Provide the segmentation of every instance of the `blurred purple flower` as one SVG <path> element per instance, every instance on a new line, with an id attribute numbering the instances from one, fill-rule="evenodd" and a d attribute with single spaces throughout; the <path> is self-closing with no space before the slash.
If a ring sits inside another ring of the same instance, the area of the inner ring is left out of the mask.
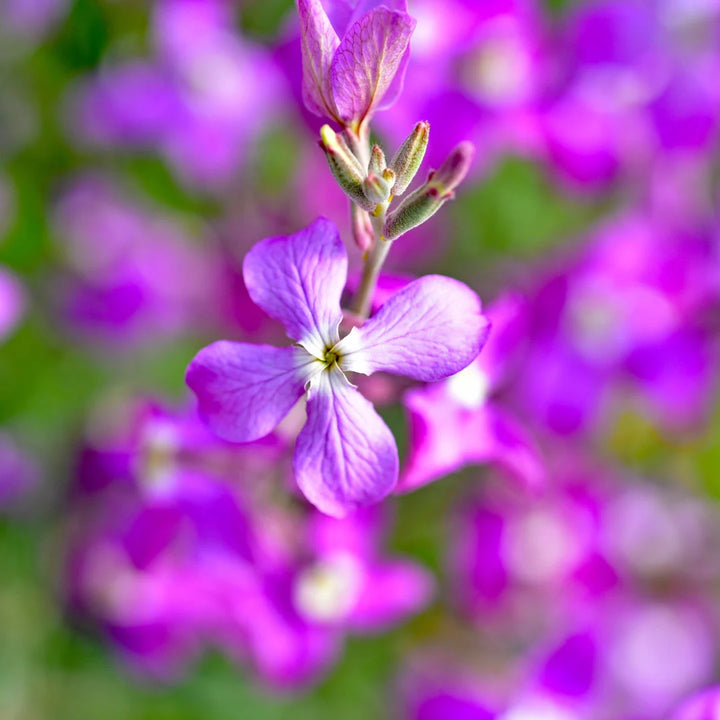
<path id="1" fill-rule="evenodd" d="M 75 180 L 60 199 L 56 213 L 57 228 L 65 243 L 68 271 L 61 286 L 63 311 L 68 320 L 85 335 L 112 344 L 136 344 L 171 336 L 209 322 L 224 325 L 223 315 L 230 312 L 224 301 L 225 269 L 220 255 L 192 243 L 183 228 L 169 216 L 163 216 L 125 196 L 110 183 L 101 178 L 89 176 Z"/>
<path id="2" fill-rule="evenodd" d="M 128 145 L 160 150 L 184 179 L 207 190 L 219 190 L 235 177 L 252 148 L 253 140 L 265 130 L 282 103 L 281 83 L 278 72 L 264 49 L 238 37 L 234 29 L 230 4 L 217 0 L 199 3 L 192 0 L 163 0 L 155 6 L 154 29 L 157 58 L 152 61 L 134 61 L 108 68 L 75 91 L 72 108 L 82 132 L 77 139 L 81 142 Z"/>
<path id="3" fill-rule="evenodd" d="M 571 434 L 591 428 L 607 412 L 613 389 L 628 380 L 645 405 L 646 411 L 665 427 L 684 429 L 700 422 L 707 411 L 708 390 L 715 383 L 713 334 L 704 317 L 718 304 L 718 283 L 713 271 L 714 246 L 704 229 L 679 229 L 660 224 L 651 214 L 633 213 L 607 223 L 592 235 L 589 243 L 579 257 L 548 278 L 530 305 L 535 313 L 530 325 L 529 371 L 523 374 L 516 387 L 518 400 L 532 412 L 532 416 L 559 434 Z"/>
<path id="4" fill-rule="evenodd" d="M 362 513 L 342 522 L 302 508 L 276 504 L 272 494 L 285 445 L 280 441 L 233 446 L 208 433 L 194 411 L 173 412 L 142 402 L 114 418 L 119 426 L 93 439 L 83 454 L 80 469 L 81 492 L 76 495 L 73 548 L 69 565 L 69 593 L 74 609 L 94 617 L 130 667 L 153 679 L 175 680 L 207 645 L 218 646 L 241 665 L 252 665 L 262 680 L 276 689 L 292 689 L 317 680 L 338 656 L 345 632 L 366 633 L 385 629 L 422 610 L 430 599 L 434 585 L 428 572 L 408 559 L 384 556 L 381 546 L 387 525 L 378 513 Z M 105 408 L 105 422 L 114 414 Z M 98 435 L 100 421 L 91 428 Z"/>
<path id="5" fill-rule="evenodd" d="M 338 330 L 342 317 L 340 298 L 346 282 L 347 254 L 336 229 L 329 221 L 321 218 L 304 230 L 292 236 L 269 238 L 256 245 L 244 259 L 244 277 L 252 299 L 270 315 L 281 321 L 298 345 L 286 349 L 219 341 L 201 351 L 188 367 L 187 382 L 199 398 L 200 411 L 217 434 L 234 442 L 249 442 L 268 434 L 306 392 L 308 420 L 297 440 L 294 461 L 298 486 L 311 502 L 330 515 L 342 516 L 359 507 L 379 501 L 396 486 L 398 467 L 397 449 L 393 435 L 371 405 L 347 380 L 345 371 L 368 375 L 380 370 L 427 381 L 439 380 L 470 364 L 485 343 L 488 327 L 477 295 L 459 281 L 432 275 L 413 282 L 391 297 L 370 320 L 341 339 Z"/>
<path id="6" fill-rule="evenodd" d="M 358 133 L 362 125 L 367 122 L 375 110 L 393 104 L 401 91 L 405 69 L 409 56 L 409 44 L 416 22 L 406 13 L 406 0 L 364 0 L 354 5 L 347 0 L 318 0 L 298 0 L 302 42 L 303 70 L 303 96 L 306 107 L 313 113 L 330 118 Z"/>
<path id="7" fill-rule="evenodd" d="M 444 381 L 427 387 L 410 390 L 405 396 L 404 403 L 409 413 L 410 436 L 407 462 L 401 474 L 398 489 L 403 491 L 411 490 L 470 464 L 491 463 L 499 466 L 528 487 L 536 487 L 543 482 L 544 472 L 539 454 L 527 431 L 494 397 L 514 362 L 524 333 L 524 309 L 521 297 L 505 296 L 493 304 L 486 312 L 492 327 L 486 347 L 475 361 L 460 372 Z"/>

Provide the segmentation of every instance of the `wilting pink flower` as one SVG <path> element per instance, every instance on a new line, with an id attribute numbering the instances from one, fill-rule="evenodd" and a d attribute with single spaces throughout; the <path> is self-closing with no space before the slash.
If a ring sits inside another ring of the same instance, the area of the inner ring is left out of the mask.
<path id="1" fill-rule="evenodd" d="M 478 298 L 466 285 L 449 278 L 431 275 L 411 283 L 390 298 L 373 317 L 341 339 L 338 330 L 342 317 L 340 300 L 347 276 L 347 255 L 336 228 L 323 217 L 296 235 L 270 238 L 258 243 L 244 259 L 244 278 L 252 299 L 269 314 L 282 322 L 297 346 L 278 348 L 220 341 L 202 350 L 188 367 L 187 382 L 199 398 L 201 413 L 219 436 L 238 442 L 248 442 L 264 436 L 272 430 L 303 395 L 307 394 L 307 421 L 296 442 L 294 461 L 297 482 L 304 495 L 324 513 L 341 516 L 360 506 L 375 503 L 390 492 L 397 482 L 398 458 L 394 436 L 371 405 L 347 380 L 346 371 L 368 375 L 380 370 L 404 375 L 423 381 L 436 381 L 461 370 L 478 355 L 489 329 Z"/>
<path id="2" fill-rule="evenodd" d="M 375 110 L 393 103 L 401 91 L 403 78 L 409 55 L 409 42 L 416 23 L 406 12 L 405 0 L 389 0 L 383 5 L 380 0 L 363 0 L 353 8 L 351 3 L 340 0 L 325 1 L 325 8 L 321 0 L 298 0 L 302 41 L 303 69 L 303 98 L 308 109 L 315 114 L 328 117 L 356 131 Z"/>

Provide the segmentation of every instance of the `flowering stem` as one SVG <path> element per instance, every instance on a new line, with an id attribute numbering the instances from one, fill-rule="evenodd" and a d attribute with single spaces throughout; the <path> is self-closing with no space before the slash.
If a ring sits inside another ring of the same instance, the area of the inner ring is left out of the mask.
<path id="1" fill-rule="evenodd" d="M 384 239 L 376 229 L 374 243 L 365 260 L 360 284 L 352 303 L 352 312 L 364 320 L 369 316 L 373 297 L 381 269 L 389 252 L 392 242 Z"/>
<path id="2" fill-rule="evenodd" d="M 382 230 L 389 202 L 379 204 L 373 213 L 369 214 L 371 224 L 374 237 L 370 250 L 365 257 L 361 281 L 352 303 L 351 310 L 361 321 L 369 317 L 373 298 L 381 269 L 386 259 L 392 243 L 386 240 L 382 235 Z M 366 168 L 370 158 L 370 130 L 367 123 L 362 123 L 356 133 L 348 131 L 347 135 L 350 146 Z M 367 219 L 368 214 L 356 207 L 352 210 L 359 212 Z M 359 219 L 354 217 L 355 222 Z"/>

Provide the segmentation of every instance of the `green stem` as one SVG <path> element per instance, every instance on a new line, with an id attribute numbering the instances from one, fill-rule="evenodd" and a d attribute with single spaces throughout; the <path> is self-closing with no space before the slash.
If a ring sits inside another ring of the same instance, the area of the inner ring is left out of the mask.
<path id="1" fill-rule="evenodd" d="M 369 317 L 373 298 L 380 272 L 389 252 L 392 242 L 383 239 L 376 230 L 375 242 L 365 261 L 360 284 L 353 300 L 351 311 L 363 320 Z"/>
<path id="2" fill-rule="evenodd" d="M 372 302 L 380 272 L 389 252 L 392 243 L 382 238 L 382 229 L 385 219 L 388 203 L 384 203 L 377 208 L 375 212 L 370 215 L 374 234 L 374 242 L 364 262 L 360 285 L 353 299 L 351 311 L 362 320 L 368 319 L 370 313 Z M 370 128 L 364 121 L 355 133 L 348 133 L 351 148 L 363 165 L 367 168 L 370 156 Z"/>

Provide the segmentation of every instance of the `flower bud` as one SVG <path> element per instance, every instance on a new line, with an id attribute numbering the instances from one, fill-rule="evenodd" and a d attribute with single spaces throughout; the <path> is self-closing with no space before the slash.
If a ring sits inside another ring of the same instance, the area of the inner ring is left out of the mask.
<path id="1" fill-rule="evenodd" d="M 430 124 L 424 121 L 417 123 L 413 130 L 403 143 L 393 158 L 389 166 L 394 171 L 396 178 L 395 184 L 392 190 L 394 195 L 398 196 L 403 194 L 414 178 L 423 160 L 428 143 Z"/>
<path id="2" fill-rule="evenodd" d="M 446 159 L 438 169 L 430 174 L 429 181 L 445 195 L 454 191 L 466 176 L 470 168 L 474 154 L 474 147 L 471 142 L 466 141 L 461 143 L 453 149 Z"/>
<path id="3" fill-rule="evenodd" d="M 350 150 L 343 136 L 335 133 L 327 124 L 321 128 L 321 139 L 320 146 L 325 153 L 329 166 L 334 177 L 340 187 L 351 200 L 365 210 L 373 210 L 377 203 L 368 200 L 363 190 L 363 185 L 365 178 L 365 174 L 359 161 Z"/>
<path id="4" fill-rule="evenodd" d="M 371 220 L 367 212 L 363 210 L 353 203 L 352 208 L 352 230 L 354 241 L 358 248 L 364 253 L 370 250 L 374 242 L 374 232 Z"/>
<path id="5" fill-rule="evenodd" d="M 446 200 L 437 188 L 426 184 L 411 194 L 392 212 L 387 217 L 383 227 L 383 237 L 387 240 L 393 240 L 423 223 L 435 214 Z"/>
<path id="6" fill-rule="evenodd" d="M 371 156 L 368 168 L 368 175 L 372 174 L 381 176 L 387 167 L 386 159 L 383 151 L 378 145 L 374 145 L 371 152 Z"/>
<path id="7" fill-rule="evenodd" d="M 376 205 L 387 201 L 390 195 L 394 175 L 391 170 L 386 169 L 384 174 L 380 176 L 370 173 L 365 179 L 363 183 L 363 188 L 366 198 L 376 204 Z"/>
<path id="8" fill-rule="evenodd" d="M 463 142 L 453 150 L 437 171 L 431 172 L 426 183 L 403 200 L 401 204 L 387 216 L 383 229 L 383 236 L 388 240 L 393 240 L 428 220 L 435 214 L 446 201 L 454 197 L 454 191 L 467 174 L 474 154 L 474 146 L 468 142 Z"/>

